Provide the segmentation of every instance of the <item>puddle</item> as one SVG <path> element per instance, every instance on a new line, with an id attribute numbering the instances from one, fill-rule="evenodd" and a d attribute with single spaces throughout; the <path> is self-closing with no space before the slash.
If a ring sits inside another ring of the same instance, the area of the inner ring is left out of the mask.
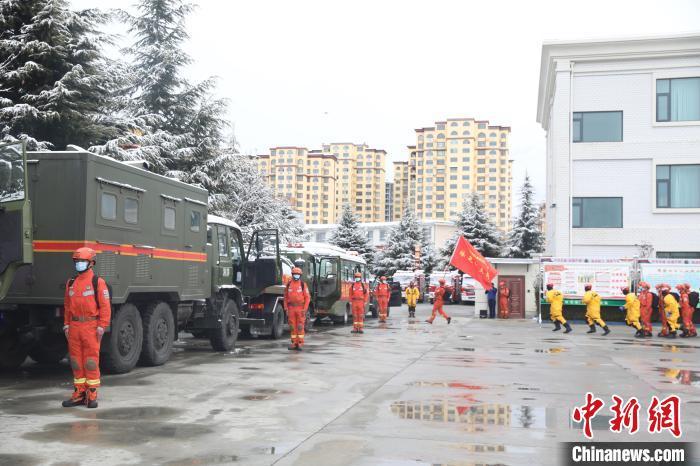
<path id="1" fill-rule="evenodd" d="M 30 455 L 22 454 L 8 454 L 4 453 L 0 455 L 0 465 L 26 466 L 30 466 L 37 465 L 43 462 L 38 458 Z"/>
<path id="2" fill-rule="evenodd" d="M 569 350 L 567 348 L 559 347 L 551 347 L 553 348 L 539 349 L 535 349 L 534 352 L 539 353 L 544 353 L 555 354 L 565 352 Z"/>
<path id="3" fill-rule="evenodd" d="M 81 417 L 86 417 L 91 419 L 106 420 L 161 420 L 175 417 L 180 414 L 182 410 L 173 408 L 152 406 L 153 407 L 117 408 L 93 411 L 77 410 L 72 410 L 73 413 Z"/>
<path id="4" fill-rule="evenodd" d="M 670 368 L 658 367 L 655 369 L 662 373 L 663 376 L 670 380 L 662 382 L 695 386 L 700 387 L 700 371 L 687 370 L 675 368 Z"/>
<path id="5" fill-rule="evenodd" d="M 44 426 L 44 431 L 27 433 L 22 436 L 23 439 L 45 443 L 50 442 L 58 442 L 105 446 L 118 446 L 143 444 L 162 438 L 188 440 L 214 432 L 208 427 L 196 424 L 183 424 L 163 422 L 121 422 L 92 420 L 61 423 L 54 423 Z"/>
<path id="6" fill-rule="evenodd" d="M 480 385 L 476 385 L 460 382 L 434 381 L 416 381 L 408 384 L 409 386 L 422 387 L 431 387 L 452 388 L 456 388 L 470 390 L 481 390 L 489 387 Z"/>
<path id="7" fill-rule="evenodd" d="M 454 447 L 461 450 L 465 450 L 471 453 L 508 453 L 531 454 L 535 454 L 538 450 L 533 447 L 527 447 L 498 444 L 464 444 Z"/>
<path id="8" fill-rule="evenodd" d="M 240 398 L 246 400 L 251 401 L 261 401 L 268 400 L 272 399 L 272 397 L 268 395 L 247 395 Z"/>
<path id="9" fill-rule="evenodd" d="M 524 405 L 516 405 L 496 403 L 468 404 L 459 404 L 451 400 L 439 400 L 435 401 L 395 401 L 390 406 L 391 412 L 401 419 L 408 420 L 464 424 L 470 432 L 482 432 L 493 427 L 547 429 L 547 414 L 553 412 L 553 408 L 535 407 Z"/>
<path id="10" fill-rule="evenodd" d="M 292 393 L 289 391 L 270 388 L 261 388 L 254 390 L 254 391 L 259 394 L 275 395 L 278 394 L 287 394 Z"/>
<path id="11" fill-rule="evenodd" d="M 594 430 L 605 431 L 609 430 L 610 425 L 609 423 L 613 418 L 613 416 L 604 415 L 596 414 L 596 416 L 591 419 L 591 428 Z M 569 423 L 569 428 L 576 430 L 583 430 L 583 421 L 579 422 L 574 422 L 570 412 L 568 417 Z"/>
<path id="12" fill-rule="evenodd" d="M 54 413 L 58 413 L 66 410 L 61 407 L 61 402 L 69 396 L 71 392 L 67 389 L 64 393 L 47 394 L 27 396 L 16 398 L 6 398 L 0 399 L 0 412 L 8 414 L 28 415 L 33 414 L 40 414 L 45 415 Z"/>
<path id="13" fill-rule="evenodd" d="M 160 464 L 171 466 L 188 466 L 199 465 L 222 464 L 229 464 L 238 462 L 239 460 L 238 456 L 232 455 L 210 455 L 198 456 L 174 460 L 168 461 Z"/>
<path id="14" fill-rule="evenodd" d="M 260 370 L 260 368 L 258 367 L 242 367 L 239 369 L 244 370 Z"/>

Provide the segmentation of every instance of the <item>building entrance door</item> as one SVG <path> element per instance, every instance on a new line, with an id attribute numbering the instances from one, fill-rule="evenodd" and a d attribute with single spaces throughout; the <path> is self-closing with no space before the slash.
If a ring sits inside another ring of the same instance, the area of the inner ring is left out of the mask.
<path id="1" fill-rule="evenodd" d="M 525 277 L 521 275 L 507 276 L 498 276 L 498 281 L 504 281 L 510 292 L 510 309 L 509 318 L 525 318 Z"/>

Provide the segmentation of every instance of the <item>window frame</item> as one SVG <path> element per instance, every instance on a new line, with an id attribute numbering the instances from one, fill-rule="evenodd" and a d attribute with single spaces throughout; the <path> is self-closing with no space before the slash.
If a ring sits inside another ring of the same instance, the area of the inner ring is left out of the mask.
<path id="1" fill-rule="evenodd" d="M 140 218 L 140 203 L 138 197 L 126 196 L 125 195 L 123 205 L 123 214 L 124 222 L 129 225 L 138 225 Z M 134 201 L 136 205 L 136 219 L 134 222 L 130 222 L 127 218 L 127 202 Z"/>
<path id="2" fill-rule="evenodd" d="M 696 165 L 700 165 L 700 157 L 696 157 L 692 158 L 659 159 L 654 159 L 651 176 L 652 193 L 651 200 L 651 207 L 652 213 L 667 214 L 695 214 L 700 213 L 700 207 L 696 208 L 690 207 L 681 207 L 677 208 L 671 207 L 657 207 L 658 186 L 657 173 L 660 166 Z M 668 192 L 670 194 L 671 185 L 670 180 L 670 169 L 669 167 Z M 670 195 L 669 197 L 669 205 L 670 203 Z"/>
<path id="3" fill-rule="evenodd" d="M 572 127 L 571 142 L 575 144 L 584 143 L 620 143 L 624 142 L 624 110 L 600 110 L 598 111 L 580 111 L 572 112 L 571 129 Z M 583 114 L 595 114 L 598 113 L 620 113 L 620 140 L 612 141 L 584 141 L 583 139 L 584 127 Z M 577 121 L 579 122 L 578 140 L 577 141 L 574 128 Z M 579 119 L 575 116 L 580 114 Z"/>
<path id="4" fill-rule="evenodd" d="M 700 77 L 700 73 L 687 71 L 665 71 L 658 73 L 652 73 L 652 78 L 650 83 L 651 91 L 651 108 L 652 112 L 651 117 L 651 124 L 655 127 L 691 126 L 700 126 L 700 120 L 674 121 L 657 121 L 657 95 L 656 91 L 657 81 L 666 79 L 695 78 Z M 670 93 L 670 86 L 669 88 L 669 95 Z M 670 111 L 670 104 L 669 106 L 669 113 Z M 654 206 L 655 204 L 655 197 L 654 199 Z"/>
<path id="5" fill-rule="evenodd" d="M 654 79 L 654 117 L 656 123 L 682 123 L 693 122 L 700 123 L 700 119 L 696 120 L 671 120 L 672 85 L 671 81 L 685 79 L 696 79 L 700 80 L 700 72 L 698 75 L 692 76 L 666 77 Z M 667 98 L 667 119 L 659 120 L 658 105 L 660 96 L 663 96 Z M 659 93 L 658 90 L 658 81 L 663 81 L 661 80 L 668 81 L 668 91 Z M 700 99 L 697 104 L 700 108 Z"/>
<path id="6" fill-rule="evenodd" d="M 624 200 L 623 196 L 574 196 L 571 200 L 571 204 L 570 208 L 572 209 L 571 218 L 571 229 L 624 229 Z M 590 227 L 582 226 L 584 213 L 583 204 L 584 199 L 620 199 L 620 226 Z M 578 221 L 579 225 L 576 227 L 576 221 L 573 214 L 574 206 L 576 204 L 576 200 L 580 200 L 579 215 Z"/>

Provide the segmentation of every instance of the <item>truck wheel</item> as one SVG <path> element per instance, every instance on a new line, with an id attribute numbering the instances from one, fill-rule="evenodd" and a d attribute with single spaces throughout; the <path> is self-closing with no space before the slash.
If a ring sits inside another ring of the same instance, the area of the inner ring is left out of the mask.
<path id="1" fill-rule="evenodd" d="M 20 367 L 26 359 L 27 355 L 27 351 L 20 345 L 18 336 L 15 332 L 8 334 L 0 335 L 0 371 L 9 371 L 14 370 Z"/>
<path id="2" fill-rule="evenodd" d="M 304 329 L 306 334 L 307 333 L 313 328 L 314 323 L 310 309 L 307 309 L 306 313 Z"/>
<path id="3" fill-rule="evenodd" d="M 64 334 L 48 333 L 29 351 L 29 355 L 36 363 L 52 364 L 56 364 L 62 360 L 66 355 L 68 351 L 66 338 L 65 338 Z"/>
<path id="4" fill-rule="evenodd" d="M 212 348 L 216 351 L 221 351 L 225 352 L 232 351 L 235 347 L 238 336 L 239 324 L 239 308 L 235 301 L 231 300 L 227 300 L 221 315 L 221 321 L 218 328 L 209 330 L 209 338 Z"/>
<path id="5" fill-rule="evenodd" d="M 271 338 L 275 340 L 279 339 L 283 336 L 284 330 L 284 311 L 281 305 L 278 304 L 275 310 L 275 313 L 271 330 Z"/>
<path id="6" fill-rule="evenodd" d="M 143 341 L 142 348 L 139 360 L 139 365 L 150 366 L 156 366 L 161 365 L 168 361 L 172 353 L 174 338 L 174 321 L 172 311 L 169 305 L 164 302 L 156 302 L 150 304 L 142 315 L 143 329 Z"/>
<path id="7" fill-rule="evenodd" d="M 135 305 L 129 303 L 121 306 L 115 313 L 111 325 L 111 331 L 104 336 L 101 346 L 103 352 L 101 356 L 101 367 L 105 372 L 118 374 L 132 371 L 139 359 L 143 342 L 143 333 L 142 320 L 139 312 Z"/>
<path id="8" fill-rule="evenodd" d="M 331 319 L 334 324 L 339 325 L 347 325 L 348 323 L 353 321 L 351 308 L 349 304 L 346 306 L 345 313 L 341 316 L 334 316 L 336 315 L 331 316 Z"/>

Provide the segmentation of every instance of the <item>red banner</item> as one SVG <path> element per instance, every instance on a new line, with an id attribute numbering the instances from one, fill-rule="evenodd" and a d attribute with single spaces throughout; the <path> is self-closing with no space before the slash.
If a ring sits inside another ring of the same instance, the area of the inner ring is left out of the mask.
<path id="1" fill-rule="evenodd" d="M 461 235 L 458 240 L 452 256 L 450 260 L 450 264 L 479 282 L 486 290 L 491 289 L 491 284 L 493 279 L 498 273 L 490 263 Z"/>

